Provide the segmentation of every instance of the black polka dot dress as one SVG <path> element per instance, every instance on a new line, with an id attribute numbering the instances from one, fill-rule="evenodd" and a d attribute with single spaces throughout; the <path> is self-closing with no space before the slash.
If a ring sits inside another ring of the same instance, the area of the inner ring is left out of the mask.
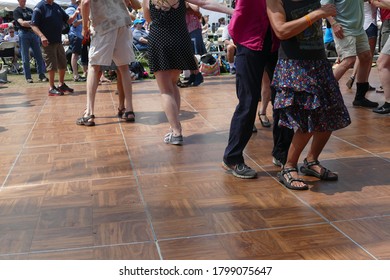
<path id="1" fill-rule="evenodd" d="M 150 13 L 152 21 L 150 28 L 150 32 L 148 40 L 149 67 L 153 72 L 176 69 L 181 70 L 196 70 L 198 67 L 194 59 L 194 55 L 191 40 L 187 28 L 185 18 L 186 9 L 184 0 L 178 0 L 179 4 L 177 8 L 171 8 L 167 11 L 163 11 L 155 7 L 150 0 Z"/>

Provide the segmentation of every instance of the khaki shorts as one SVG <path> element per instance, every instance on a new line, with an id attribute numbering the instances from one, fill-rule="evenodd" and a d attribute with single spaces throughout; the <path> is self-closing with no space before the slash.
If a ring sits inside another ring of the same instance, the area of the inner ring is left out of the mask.
<path id="1" fill-rule="evenodd" d="M 339 56 L 341 61 L 346 58 L 349 57 L 357 56 L 357 55 L 366 51 L 370 51 L 370 47 L 368 42 L 368 38 L 366 33 L 363 34 L 358 36 L 346 36 L 342 39 L 337 38 L 333 33 L 337 53 Z"/>
<path id="2" fill-rule="evenodd" d="M 43 50 L 42 55 L 43 53 L 43 58 L 46 64 L 46 69 L 49 71 L 54 71 L 66 69 L 67 65 L 67 63 L 65 51 L 63 45 L 60 43 L 53 43 L 55 44 L 50 44 L 46 47 L 42 47 Z"/>
<path id="3" fill-rule="evenodd" d="M 102 35 L 95 33 L 92 37 L 89 54 L 89 64 L 92 65 L 110 66 L 113 60 L 117 66 L 126 65 L 130 64 L 131 62 L 135 61 L 135 58 L 132 45 L 133 40 L 131 30 L 127 27 L 120 27 L 120 28 Z"/>

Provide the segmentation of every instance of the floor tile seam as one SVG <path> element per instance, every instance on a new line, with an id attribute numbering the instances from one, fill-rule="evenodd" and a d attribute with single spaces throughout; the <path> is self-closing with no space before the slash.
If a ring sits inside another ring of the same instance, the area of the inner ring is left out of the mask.
<path id="1" fill-rule="evenodd" d="M 296 191 L 289 189 L 285 188 L 282 184 L 277 177 L 273 176 L 270 172 L 266 170 L 255 161 L 254 159 L 244 152 L 244 153 L 251 161 L 255 163 L 255 165 L 259 168 L 275 181 L 278 183 L 278 186 L 284 188 L 291 194 L 299 201 L 304 205 L 307 207 L 325 221 L 328 222 L 330 221 L 318 211 L 314 208 L 307 202 L 298 195 Z"/>
<path id="2" fill-rule="evenodd" d="M 105 139 L 107 140 L 102 140 L 86 141 L 69 143 L 51 144 L 46 145 L 42 145 L 26 146 L 25 149 L 43 148 L 48 147 L 60 146 L 61 147 L 77 145 L 86 144 L 97 143 L 112 142 L 119 141 L 119 138 L 118 140 L 112 139 Z"/>
<path id="3" fill-rule="evenodd" d="M 0 257 L 12 256 L 25 255 L 34 254 L 53 253 L 57 253 L 73 251 L 77 251 L 93 249 L 101 249 L 120 246 L 134 245 L 147 244 L 155 244 L 155 241 L 151 240 L 147 241 L 141 241 L 133 242 L 119 243 L 103 245 L 83 246 L 79 247 L 69 248 L 57 249 L 39 250 L 27 251 L 29 252 L 10 253 L 0 254 Z"/>
<path id="4" fill-rule="evenodd" d="M 22 146 L 19 151 L 8 172 L 4 180 L 3 179 L 3 183 L 0 187 L 0 193 L 2 192 L 7 182 L 9 177 L 13 170 L 22 153 L 26 146 L 28 140 L 37 124 L 38 120 L 42 113 L 44 109 L 48 102 L 48 97 L 47 95 L 45 101 L 42 105 L 41 109 L 38 114 L 38 115 L 30 129 L 30 130 L 26 137 Z"/>
<path id="5" fill-rule="evenodd" d="M 349 222 L 352 221 L 361 221 L 375 219 L 386 218 L 390 218 L 390 214 L 386 214 L 382 215 L 379 215 L 367 216 L 355 218 L 349 219 L 347 219 L 333 220 L 329 222 L 333 223 Z"/>
<path id="6" fill-rule="evenodd" d="M 169 241 L 180 240 L 184 240 L 192 238 L 201 238 L 226 236 L 231 235 L 247 233 L 252 233 L 269 231 L 282 230 L 306 227 L 309 227 L 321 225 L 328 225 L 331 223 L 323 221 L 325 222 L 312 223 L 283 226 L 264 228 L 253 229 L 237 231 L 226 232 L 212 233 L 204 234 L 192 235 L 176 237 L 166 238 L 162 238 L 157 240 L 158 242 Z"/>
<path id="7" fill-rule="evenodd" d="M 53 181 L 37 183 L 28 184 L 20 185 L 22 184 L 5 186 L 4 189 L 14 189 L 30 187 L 38 187 L 44 185 L 59 184 L 67 182 L 71 183 L 84 182 L 88 181 L 107 180 L 117 179 L 128 178 L 134 179 L 133 175 L 124 175 L 122 176 L 115 176 L 99 178 L 81 178 L 70 180 L 66 180 L 66 179 L 59 181 Z"/>
<path id="8" fill-rule="evenodd" d="M 370 154 L 375 157 L 381 158 L 383 157 L 378 156 L 378 153 L 375 153 L 368 150 L 357 145 L 350 142 L 339 136 L 331 135 L 331 138 L 339 139 L 338 140 L 343 142 L 351 146 L 367 153 Z M 356 156 L 355 156 L 353 157 L 358 157 Z M 389 151 L 390 153 L 390 150 Z"/>
<path id="9" fill-rule="evenodd" d="M 332 222 L 331 221 L 330 225 L 341 234 L 346 238 L 356 245 L 357 246 L 367 254 L 375 260 L 378 260 L 378 258 L 370 252 L 363 246 L 365 245 L 360 244 L 350 236 L 346 233 L 343 231 Z"/>
<path id="10" fill-rule="evenodd" d="M 149 208 L 144 196 L 139 178 L 139 176 L 131 155 L 131 151 L 127 142 L 127 140 L 125 136 L 122 123 L 119 124 L 119 125 L 125 147 L 127 152 L 130 165 L 136 182 L 137 190 L 145 212 L 147 221 L 152 235 L 154 240 L 156 241 L 157 239 L 157 235 L 154 227 L 152 221 L 152 216 Z M 159 243 L 155 242 L 156 248 L 160 259 L 162 259 L 161 249 L 158 244 Z"/>

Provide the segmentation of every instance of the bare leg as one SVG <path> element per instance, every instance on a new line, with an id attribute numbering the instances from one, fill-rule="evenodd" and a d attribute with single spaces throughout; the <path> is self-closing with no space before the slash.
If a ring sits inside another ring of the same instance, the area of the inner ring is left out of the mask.
<path id="1" fill-rule="evenodd" d="M 313 136 L 313 140 L 309 151 L 306 158 L 308 162 L 314 161 L 318 160 L 319 156 L 329 139 L 332 133 L 331 131 L 327 131 L 325 132 L 314 132 Z M 311 167 L 309 167 L 319 173 L 321 173 L 321 166 L 319 165 L 314 165 Z"/>
<path id="2" fill-rule="evenodd" d="M 379 77 L 384 90 L 385 100 L 388 103 L 390 103 L 390 55 L 385 54 L 381 53 L 377 61 L 379 73 Z"/>
<path id="3" fill-rule="evenodd" d="M 85 114 L 84 116 L 94 115 L 94 108 L 96 93 L 98 85 L 98 77 L 100 69 L 100 66 L 96 65 L 90 65 L 89 68 L 89 72 L 87 78 L 87 104 Z"/>
<path id="4" fill-rule="evenodd" d="M 181 135 L 181 125 L 179 120 L 180 106 L 180 93 L 176 83 L 180 74 L 180 70 L 168 70 L 166 71 L 159 71 L 155 73 L 156 79 L 158 84 L 162 99 L 162 106 L 166 115 L 174 136 Z"/>
<path id="5" fill-rule="evenodd" d="M 298 163 L 299 158 L 303 150 L 306 146 L 313 134 L 311 133 L 304 133 L 298 130 L 297 130 L 294 135 L 288 152 L 287 161 L 283 168 L 296 168 Z M 295 187 L 302 187 L 306 184 L 302 182 L 295 181 L 290 184 Z M 290 173 L 293 178 L 298 178 L 298 173 L 296 172 L 292 172 Z"/>
<path id="6" fill-rule="evenodd" d="M 58 70 L 59 76 L 59 85 L 61 86 L 63 83 L 64 85 L 64 81 L 66 69 L 60 69 Z"/>
<path id="7" fill-rule="evenodd" d="M 352 57 L 348 57 L 342 60 L 338 66 L 333 70 L 334 75 L 337 81 L 339 81 L 341 78 L 350 67 L 355 63 L 356 57 L 354 56 Z"/>
<path id="8" fill-rule="evenodd" d="M 122 77 L 120 71 L 117 71 L 117 82 L 118 98 L 118 102 L 119 102 L 118 106 L 118 110 L 121 110 L 125 108 L 125 93 L 124 91 Z"/>
<path id="9" fill-rule="evenodd" d="M 121 83 L 123 88 L 125 99 L 126 108 L 126 112 L 128 112 L 133 111 L 132 94 L 132 81 L 131 76 L 128 65 L 127 64 L 125 65 L 117 66 L 118 70 L 119 73 L 120 71 L 121 79 Z"/>
<path id="10" fill-rule="evenodd" d="M 259 112 L 260 115 L 266 115 L 266 111 L 271 97 L 270 80 L 267 73 L 265 71 L 263 74 L 262 80 L 261 99 L 261 104 Z"/>
<path id="11" fill-rule="evenodd" d="M 49 83 L 50 89 L 53 89 L 55 86 L 54 82 L 55 78 L 55 71 L 53 70 L 48 70 L 49 78 Z"/>
<path id="12" fill-rule="evenodd" d="M 78 70 L 78 66 L 77 61 L 79 57 L 80 56 L 76 53 L 72 53 L 71 60 L 72 71 L 73 73 L 73 78 L 76 79 L 79 77 Z"/>

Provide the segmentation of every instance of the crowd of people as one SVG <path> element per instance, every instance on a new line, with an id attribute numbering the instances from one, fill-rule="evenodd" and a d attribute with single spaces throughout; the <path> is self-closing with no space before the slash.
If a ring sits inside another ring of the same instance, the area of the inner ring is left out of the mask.
<path id="1" fill-rule="evenodd" d="M 87 85 L 87 97 L 86 108 L 82 116 L 76 120 L 77 125 L 95 126 L 95 98 L 102 67 L 115 67 L 118 77 L 118 89 L 120 101 L 118 116 L 128 121 L 136 121 L 132 101 L 132 81 L 128 65 L 135 60 L 133 49 L 148 51 L 148 64 L 155 77 L 161 95 L 162 105 L 170 126 L 163 140 L 167 144 L 182 145 L 184 140 L 180 117 L 180 74 L 185 70 L 190 71 L 189 83 L 196 86 L 203 82 L 196 56 L 207 53 L 204 41 L 209 28 L 208 18 L 201 14 L 199 8 L 231 15 L 230 23 L 219 22 L 231 74 L 235 75 L 238 103 L 231 120 L 228 142 L 223 155 L 222 166 L 229 173 L 239 178 L 249 179 L 257 177 L 257 172 L 244 163 L 244 150 L 256 128 L 254 124 L 257 114 L 264 127 L 272 127 L 274 140 L 273 163 L 281 167 L 278 178 L 285 187 L 295 190 L 305 190 L 309 187 L 299 176 L 299 172 L 325 180 L 338 180 L 338 175 L 322 165 L 319 158 L 333 131 L 347 127 L 352 122 L 343 100 L 338 82 L 348 69 L 356 65 L 347 87 L 351 88 L 356 79 L 356 90 L 353 105 L 357 107 L 373 108 L 373 113 L 390 114 L 390 43 L 387 39 L 390 19 L 382 19 L 382 30 L 380 55 L 377 62 L 380 80 L 385 96 L 385 103 L 381 106 L 365 97 L 372 88 L 368 82 L 377 42 L 376 14 L 379 8 L 383 18 L 390 6 L 390 0 L 257 0 L 235 0 L 230 7 L 211 0 L 142 0 L 111 1 L 101 0 L 73 0 L 66 12 L 52 0 L 43 0 L 32 10 L 25 6 L 27 0 L 18 0 L 19 6 L 14 12 L 15 24 L 18 29 L 24 72 L 27 82 L 33 82 L 29 65 L 30 48 L 35 58 L 40 80 L 45 80 L 45 70 L 49 75 L 49 95 L 61 95 L 74 90 L 65 84 L 66 55 L 61 40 L 61 33 L 65 22 L 72 26 L 69 35 L 74 82 L 84 81 L 77 71 L 79 56 L 84 62 Z M 328 44 L 333 41 L 338 64 L 333 68 L 327 57 Z M 265 113 L 270 99 L 273 107 L 273 126 Z M 306 156 L 299 171 L 298 162 L 310 139 L 312 140 Z M 130 11 L 142 7 L 143 18 L 136 18 Z M 324 43 L 323 23 L 326 19 L 327 24 L 326 49 Z M 54 84 L 57 71 L 59 84 Z M 263 103 L 257 112 L 260 99 Z"/>

